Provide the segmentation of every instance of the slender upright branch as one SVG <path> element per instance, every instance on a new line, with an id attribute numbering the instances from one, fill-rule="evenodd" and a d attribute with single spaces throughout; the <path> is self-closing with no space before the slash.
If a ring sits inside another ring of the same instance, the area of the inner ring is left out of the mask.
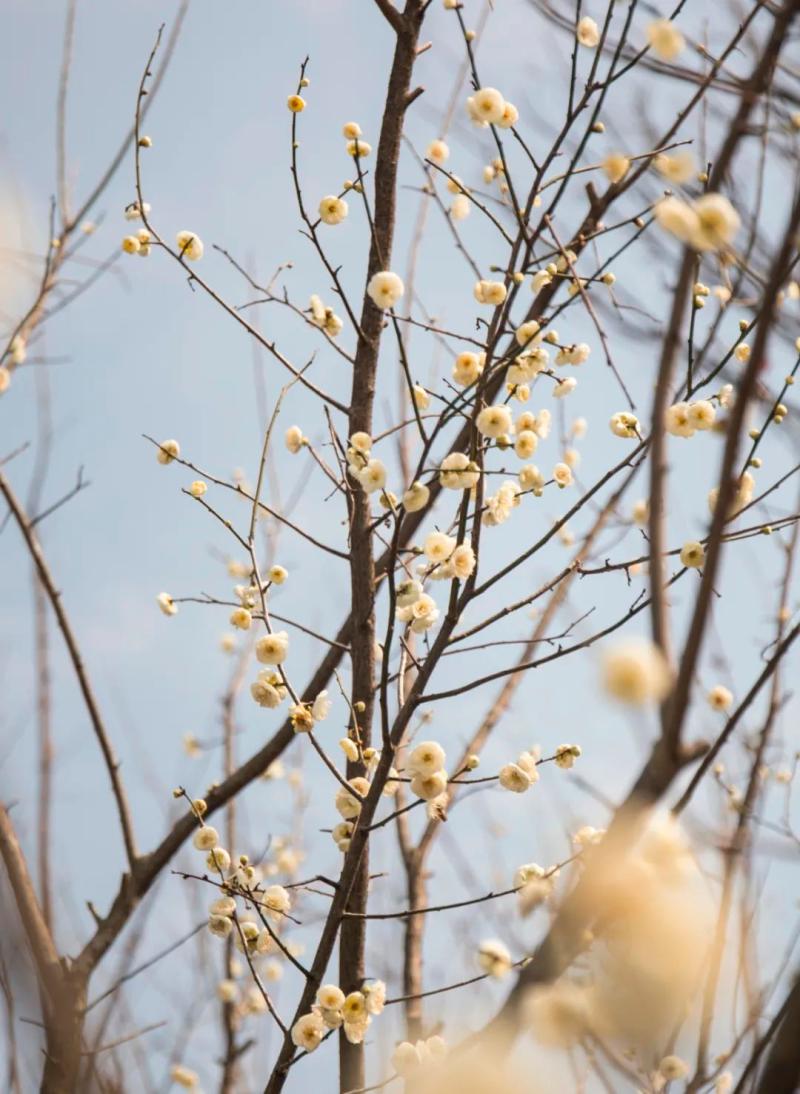
<path id="1" fill-rule="evenodd" d="M 129 868 L 133 872 L 137 865 L 137 854 L 129 806 L 119 771 L 119 764 L 114 754 L 108 732 L 103 719 L 74 633 L 63 605 L 61 594 L 54 582 L 37 537 L 31 526 L 31 522 L 5 476 L 0 471 L 0 490 L 5 498 L 28 549 L 52 607 L 67 648 L 73 667 L 107 771 L 115 800 Z"/>

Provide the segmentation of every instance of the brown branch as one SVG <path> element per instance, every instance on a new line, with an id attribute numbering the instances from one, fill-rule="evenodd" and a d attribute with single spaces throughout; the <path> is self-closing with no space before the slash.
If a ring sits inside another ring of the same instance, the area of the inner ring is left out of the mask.
<path id="1" fill-rule="evenodd" d="M 406 28 L 405 20 L 403 15 L 398 9 L 394 7 L 390 0 L 375 0 L 376 5 L 385 17 L 397 34 L 401 34 Z"/>
<path id="2" fill-rule="evenodd" d="M 756 1094 L 794 1094 L 800 1082 L 800 1039 L 797 1034 L 800 1027 L 800 975 L 795 980 L 775 1020 L 770 1026 L 761 1040 L 754 1058 L 756 1062 L 771 1039 L 772 1045 L 756 1088 Z M 750 1072 L 749 1065 L 734 1093 L 739 1092 Z"/>
<path id="3" fill-rule="evenodd" d="M 774 653 L 735 711 L 728 720 L 714 743 L 708 748 L 685 790 L 672 810 L 675 815 L 679 815 L 689 803 L 696 789 L 714 762 L 719 753 L 765 684 L 773 674 L 785 654 L 800 634 L 800 624 L 797 624 L 786 636 L 776 648 Z"/>
<path id="4" fill-rule="evenodd" d="M 405 113 L 424 8 L 422 0 L 408 0 L 401 16 L 388 0 L 376 0 L 398 35 L 387 89 L 374 176 L 374 212 L 365 286 L 377 271 L 390 269 L 396 212 L 397 176 Z M 351 600 L 353 628 L 350 644 L 352 671 L 352 704 L 363 703 L 358 722 L 362 749 L 371 745 L 374 702 L 375 645 L 375 562 L 373 552 L 370 498 L 358 487 L 349 495 Z M 373 434 L 373 408 L 384 314 L 372 301 L 365 288 L 353 372 L 349 421 L 349 436 L 358 431 Z M 358 988 L 365 974 L 366 921 L 353 917 L 342 922 L 339 944 L 339 981 L 345 993 Z M 340 1091 L 362 1088 L 365 1082 L 364 1045 L 354 1045 L 339 1031 Z M 345 910 L 362 913 L 367 907 L 369 867 L 368 841 L 355 869 Z M 348 780 L 365 772 L 362 760 L 347 763 Z"/>
<path id="5" fill-rule="evenodd" d="M 46 995 L 54 998 L 60 992 L 63 980 L 61 963 L 50 931 L 46 924 L 24 856 L 6 806 L 0 804 L 0 851 L 28 941 L 39 981 Z"/>
<path id="6" fill-rule="evenodd" d="M 695 1074 L 687 1088 L 687 1094 L 692 1094 L 704 1084 L 719 981 L 725 949 L 726 935 L 731 911 L 735 874 L 744 853 L 748 837 L 748 829 L 762 786 L 762 765 L 780 707 L 780 680 L 779 663 L 775 663 L 769 701 L 764 722 L 750 761 L 750 773 L 744 797 L 740 805 L 733 835 L 727 847 L 723 848 L 723 869 L 722 890 L 702 1005 Z M 776 644 L 784 637 L 785 621 L 781 611 L 790 591 L 793 566 L 798 542 L 798 528 L 795 524 L 786 554 L 783 578 L 780 584 L 777 613 Z"/>
<path id="7" fill-rule="evenodd" d="M 672 309 L 663 344 L 651 415 L 650 438 L 651 452 L 649 482 L 649 513 L 648 524 L 649 554 L 648 569 L 651 593 L 651 619 L 653 640 L 668 660 L 672 660 L 664 579 L 664 560 L 666 549 L 665 514 L 666 498 L 666 455 L 667 441 L 664 421 L 680 334 L 694 273 L 694 257 L 691 251 L 685 250 L 677 282 L 672 294 Z"/>
<path id="8" fill-rule="evenodd" d="M 4 958 L 0 952 L 0 990 L 3 996 L 6 1012 L 6 1039 L 7 1069 L 6 1069 L 8 1089 L 13 1094 L 21 1094 L 20 1075 L 16 1035 L 16 1021 L 14 1000 L 7 968 Z"/>
<path id="9" fill-rule="evenodd" d="M 521 999 L 531 985 L 556 978 L 571 962 L 578 951 L 578 933 L 585 920 L 584 895 L 606 863 L 622 857 L 641 824 L 642 808 L 658 799 L 691 756 L 691 751 L 678 752 L 677 745 L 708 614 L 708 609 L 721 548 L 721 534 L 728 507 L 735 488 L 732 474 L 736 459 L 745 410 L 754 388 L 758 365 L 762 361 L 772 323 L 767 319 L 760 325 L 754 353 L 737 394 L 720 475 L 720 491 L 710 534 L 711 544 L 677 682 L 664 719 L 663 732 L 629 794 L 612 819 L 598 855 L 564 903 L 550 931 L 520 975 L 501 1010 L 486 1029 L 508 1040 L 514 1038 Z M 771 37 L 755 71 L 760 82 L 754 82 L 736 117 L 717 161 L 717 178 L 722 178 L 727 171 L 757 89 L 761 87 L 772 68 L 787 27 L 798 8 L 797 0 L 790 0 L 776 20 Z M 774 301 L 783 279 L 800 216 L 800 198 L 792 212 L 764 292 L 765 301 Z"/>
<path id="10" fill-rule="evenodd" d="M 21 847 L 6 807 L 0 804 L 0 850 L 34 963 L 43 999 L 43 1014 L 47 1048 L 42 1089 L 57 1094 L 69 1094 L 74 1090 L 80 1064 L 82 1009 L 85 998 L 85 979 L 80 970 L 69 970 L 62 964 L 40 907 Z"/>
<path id="11" fill-rule="evenodd" d="M 67 224 L 69 220 L 69 192 L 67 176 L 66 139 L 66 107 L 68 86 L 73 52 L 76 6 L 76 0 L 69 0 L 67 10 L 63 43 L 62 63 L 60 72 L 56 116 L 57 187 L 59 210 L 62 224 Z"/>
<path id="12" fill-rule="evenodd" d="M 0 489 L 8 504 L 33 560 L 63 636 L 108 774 L 115 800 L 129 867 L 133 872 L 137 863 L 137 854 L 131 817 L 126 795 L 119 773 L 119 764 L 115 757 L 106 728 L 89 679 L 76 638 L 63 605 L 61 595 L 55 584 L 37 538 L 30 525 L 30 521 L 5 476 L 0 471 Z"/>
<path id="13" fill-rule="evenodd" d="M 552 594 L 535 625 L 518 661 L 518 670 L 510 674 L 477 729 L 464 747 L 456 769 L 463 770 L 471 754 L 480 754 L 491 734 L 503 718 L 515 694 L 525 679 L 525 666 L 565 600 L 581 563 L 589 554 L 593 545 L 632 479 L 632 473 L 603 507 L 571 562 L 551 589 Z M 429 819 L 418 842 L 404 857 L 407 880 L 406 884 L 409 904 L 408 919 L 404 929 L 403 979 L 407 1038 L 412 1041 L 423 1035 L 422 1012 L 422 963 L 424 923 L 422 917 L 428 909 L 425 865 L 442 822 L 437 819 Z M 447 791 L 447 809 L 451 805 L 457 793 L 457 784 L 449 783 Z"/>
<path id="14" fill-rule="evenodd" d="M 54 931 L 52 903 L 51 838 L 53 742 L 52 737 L 52 680 L 50 660 L 48 614 L 46 593 L 36 568 L 32 563 L 31 572 L 34 603 L 34 622 L 37 723 L 38 772 L 39 776 L 38 797 L 37 866 L 39 892 L 44 918 L 49 930 Z M 38 512 L 52 452 L 52 424 L 50 386 L 47 370 L 36 370 L 38 439 L 35 463 L 27 500 L 27 509 L 31 512 Z"/>
<path id="15" fill-rule="evenodd" d="M 692 683 L 705 632 L 723 545 L 723 528 L 738 485 L 735 473 L 747 409 L 754 392 L 760 367 L 765 358 L 776 311 L 775 301 L 795 248 L 795 237 L 800 221 L 800 195 L 798 195 L 788 220 L 777 256 L 771 268 L 763 295 L 768 307 L 758 326 L 750 361 L 738 386 L 736 401 L 730 417 L 719 479 L 719 489 L 708 538 L 708 545 L 699 589 L 674 688 L 665 709 L 664 731 L 669 748 L 677 750 Z M 793 3 L 795 11 L 800 5 Z"/>
<path id="16" fill-rule="evenodd" d="M 46 304 L 59 282 L 59 271 L 74 249 L 67 248 L 67 243 L 88 213 L 105 191 L 114 177 L 129 150 L 134 133 L 132 128 L 124 139 L 108 167 L 79 209 L 68 222 L 61 225 L 59 246 L 54 248 L 49 241 L 47 256 L 36 296 L 28 309 L 11 333 L 6 347 L 0 355 L 0 359 L 6 355 L 14 338 L 19 336 L 27 343 L 36 329 L 46 317 Z M 143 118 L 154 101 L 168 68 L 175 49 L 190 0 L 181 0 L 159 70 L 152 83 L 148 99 L 141 112 Z M 55 232 L 51 224 L 48 240 L 52 241 Z"/>
<path id="17" fill-rule="evenodd" d="M 224 735 L 223 764 L 224 777 L 229 777 L 235 769 L 236 701 L 244 682 L 245 673 L 250 661 L 250 652 L 248 648 L 239 658 L 222 700 L 222 719 Z M 237 1040 L 237 1026 L 234 1000 L 221 999 L 220 1013 L 224 1044 L 219 1094 L 233 1094 L 239 1079 L 239 1064 L 242 1054 L 241 1047 Z M 235 853 L 236 843 L 236 798 L 230 798 L 225 811 L 225 845 L 232 857 Z M 234 949 L 232 933 L 225 941 L 223 957 L 224 978 L 230 980 L 234 979 Z"/>

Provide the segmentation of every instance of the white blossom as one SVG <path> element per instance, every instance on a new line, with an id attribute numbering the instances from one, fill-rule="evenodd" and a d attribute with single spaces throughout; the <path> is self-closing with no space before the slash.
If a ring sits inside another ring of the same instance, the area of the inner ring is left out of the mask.
<path id="1" fill-rule="evenodd" d="M 474 95 L 469 97 L 467 101 L 467 111 L 472 120 L 481 124 L 496 124 L 502 120 L 505 107 L 505 101 L 501 93 L 495 88 L 487 87 L 477 90 Z"/>
<path id="2" fill-rule="evenodd" d="M 641 705 L 650 701 L 659 702 L 665 697 L 670 687 L 671 679 L 666 660 L 658 647 L 646 639 L 636 638 L 625 640 L 607 650 L 603 659 L 603 678 L 606 689 L 613 697 L 630 704 Z"/>
<path id="3" fill-rule="evenodd" d="M 403 295 L 404 291 L 404 284 L 400 277 L 391 271 L 382 271 L 373 275 L 367 286 L 367 292 L 374 304 L 381 309 L 393 308 Z"/>
<path id="4" fill-rule="evenodd" d="M 193 261 L 197 261 L 203 257 L 204 249 L 203 243 L 193 232 L 186 230 L 182 230 L 177 233 L 176 238 L 176 242 L 178 250 L 182 257 L 188 258 Z"/>
<path id="5" fill-rule="evenodd" d="M 595 20 L 587 16 L 583 16 L 580 20 L 577 26 L 576 33 L 576 38 L 581 45 L 587 48 L 594 48 L 599 44 L 600 38 L 599 29 Z"/>
<path id="6" fill-rule="evenodd" d="M 312 1012 L 300 1017 L 291 1029 L 291 1039 L 295 1046 L 309 1053 L 314 1051 L 319 1045 L 326 1032 L 325 1023 L 319 1014 Z"/>
<path id="7" fill-rule="evenodd" d="M 288 653 L 289 640 L 287 632 L 281 631 L 262 636 L 255 644 L 255 652 L 257 660 L 261 663 L 267 665 L 281 665 L 285 660 Z"/>
<path id="8" fill-rule="evenodd" d="M 498 939 L 487 939 L 480 943 L 477 957 L 478 963 L 482 970 L 492 977 L 501 978 L 509 972 L 512 966 L 511 955 L 506 945 Z"/>
<path id="9" fill-rule="evenodd" d="M 320 220 L 327 225 L 335 226 L 341 223 L 348 215 L 348 206 L 346 201 L 334 195 L 330 195 L 323 198 L 319 204 L 319 212 Z"/>
<path id="10" fill-rule="evenodd" d="M 434 741 L 426 741 L 416 746 L 409 756 L 407 762 L 406 767 L 409 774 L 427 777 L 443 769 L 446 761 L 446 755 L 441 745 Z"/>

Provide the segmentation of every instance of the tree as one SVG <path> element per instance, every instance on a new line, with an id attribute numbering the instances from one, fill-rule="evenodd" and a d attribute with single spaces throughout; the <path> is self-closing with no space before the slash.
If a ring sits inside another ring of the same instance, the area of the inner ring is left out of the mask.
<path id="1" fill-rule="evenodd" d="M 1 414 L 24 396 L 15 374 L 47 365 L 33 354 L 52 317 L 110 271 L 151 268 L 169 269 L 191 289 L 192 313 L 222 317 L 264 357 L 269 383 L 255 370 L 260 439 L 252 484 L 194 456 L 197 439 L 155 439 L 137 422 L 154 463 L 187 472 L 180 490 L 218 538 L 234 591 L 160 593 L 162 615 L 228 619 L 232 667 L 213 742 L 189 736 L 166 833 L 142 852 L 143 785 L 117 757 L 113 730 L 38 528 L 58 508 L 68 516 L 85 480 L 42 509 L 51 427 L 45 426 L 26 504 L 15 481 L 24 445 L 0 456 L 0 490 L 34 575 L 39 780 L 36 801 L 8 794 L 0 815 L 0 851 L 29 961 L 3 954 L 9 1088 L 23 1090 L 18 1007 L 33 969 L 44 1049 L 42 1091 L 156 1088 L 147 1067 L 126 1078 L 131 1054 L 161 1023 L 127 1021 L 149 1012 L 147 977 L 192 942 L 197 989 L 186 972 L 171 985 L 202 1029 L 197 992 L 216 996 L 214 1034 L 192 1050 L 168 1024 L 154 1053 L 179 1086 L 215 1085 L 222 1091 L 303 1089 L 316 1055 L 324 1088 L 353 1092 L 404 1081 L 408 1090 L 581 1089 L 791 1090 L 796 1082 L 794 929 L 770 913 L 765 863 L 798 853 L 790 797 L 796 764 L 784 660 L 795 654 L 796 448 L 789 403 L 800 359 L 795 316 L 798 229 L 796 75 L 788 59 L 800 3 L 752 3 L 701 28 L 682 2 L 664 18 L 641 5 L 532 2 L 517 10 L 527 34 L 551 35 L 567 55 L 541 61 L 541 92 L 519 109 L 504 95 L 520 74 L 479 59 L 482 36 L 516 31 L 509 13 L 453 0 L 378 0 L 357 10 L 392 40 L 376 143 L 352 120 L 341 131 L 353 177 L 320 199 L 309 191 L 304 125 L 325 103 L 306 57 L 286 101 L 291 192 L 308 264 L 283 260 L 265 282 L 255 260 L 163 224 L 149 166 L 158 155 L 159 85 L 179 42 L 187 6 L 157 35 L 132 102 L 134 125 L 109 167 L 73 213 L 65 122 L 77 9 L 68 4 L 57 112 L 57 183 L 43 268 L 30 306 L 10 327 L 0 368 Z M 102 866 L 117 888 L 74 953 L 57 942 L 64 907 L 51 865 L 59 747 L 52 723 L 51 622 L 55 620 L 115 806 L 124 862 Z M 75 286 L 67 274 L 96 229 L 88 217 L 124 172 L 132 189 L 122 247 Z M 153 904 L 188 895 L 191 927 L 137 959 Z M 460 46 L 449 108 L 430 104 L 418 72 L 444 44 Z M 289 837 L 251 816 L 254 783 L 293 786 Z M 587 724 L 532 744 L 565 685 Z M 557 847 L 552 866 L 527 861 L 503 875 L 506 839 L 515 855 L 530 844 Z M 590 721 L 629 717 L 636 747 L 596 739 Z M 533 827 L 527 803 L 551 794 L 546 838 Z M 264 741 L 242 761 L 239 737 L 245 723 Z M 196 755 L 212 756 L 211 786 L 191 769 Z M 511 836 L 496 831 L 491 803 L 498 802 Z M 755 580 L 758 619 L 740 589 Z M 20 835 L 31 814 L 39 825 L 36 843 Z M 326 834 L 303 832 L 322 810 Z M 599 784 L 614 769 L 614 797 Z"/>

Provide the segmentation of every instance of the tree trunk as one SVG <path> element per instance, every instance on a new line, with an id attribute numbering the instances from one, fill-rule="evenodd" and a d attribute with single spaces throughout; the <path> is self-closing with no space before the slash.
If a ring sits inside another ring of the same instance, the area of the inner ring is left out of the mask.
<path id="1" fill-rule="evenodd" d="M 800 977 L 798 977 L 788 995 L 784 1005 L 782 1018 L 774 1036 L 773 1042 L 757 1087 L 757 1094 L 793 1094 L 800 1086 Z"/>
<path id="2" fill-rule="evenodd" d="M 45 1019 L 46 1033 L 45 1065 L 40 1088 L 41 1094 L 73 1094 L 77 1091 L 82 1054 L 83 1015 L 86 1003 L 86 987 L 84 982 L 66 973 L 61 989 L 52 995 L 48 1003 Z"/>
<path id="3" fill-rule="evenodd" d="M 425 918 L 422 914 L 408 916 L 406 921 L 404 938 L 403 995 L 409 997 L 405 1002 L 406 1039 L 413 1042 L 423 1037 L 423 1020 L 422 1001 L 419 997 L 423 989 L 423 949 Z M 427 889 L 424 876 L 424 858 L 417 850 L 414 854 L 415 861 L 409 877 L 408 890 L 408 909 L 421 909 L 427 907 Z"/>
<path id="4" fill-rule="evenodd" d="M 374 227 L 367 272 L 367 282 L 379 270 L 390 270 L 396 207 L 397 172 L 404 118 L 423 10 L 421 0 L 407 0 L 397 37 L 377 155 L 375 173 Z M 352 630 L 350 645 L 352 668 L 352 701 L 358 717 L 358 734 L 363 748 L 371 744 L 374 700 L 375 622 L 374 610 L 375 572 L 371 527 L 372 523 L 370 497 L 358 486 L 353 487 L 350 516 L 350 555 Z M 376 306 L 365 292 L 360 323 L 361 331 L 354 363 L 348 434 L 362 431 L 372 435 L 372 421 L 381 335 L 385 321 L 384 312 Z M 347 916 L 342 923 L 339 945 L 339 983 L 345 993 L 359 989 L 365 975 L 364 954 L 366 934 L 366 919 Z M 364 1046 L 349 1044 L 342 1029 L 339 1035 L 340 1091 L 358 1090 L 365 1085 Z M 366 909 L 369 871 L 368 844 L 365 844 L 346 910 L 363 913 Z M 366 773 L 361 761 L 347 764 L 347 779 Z"/>

